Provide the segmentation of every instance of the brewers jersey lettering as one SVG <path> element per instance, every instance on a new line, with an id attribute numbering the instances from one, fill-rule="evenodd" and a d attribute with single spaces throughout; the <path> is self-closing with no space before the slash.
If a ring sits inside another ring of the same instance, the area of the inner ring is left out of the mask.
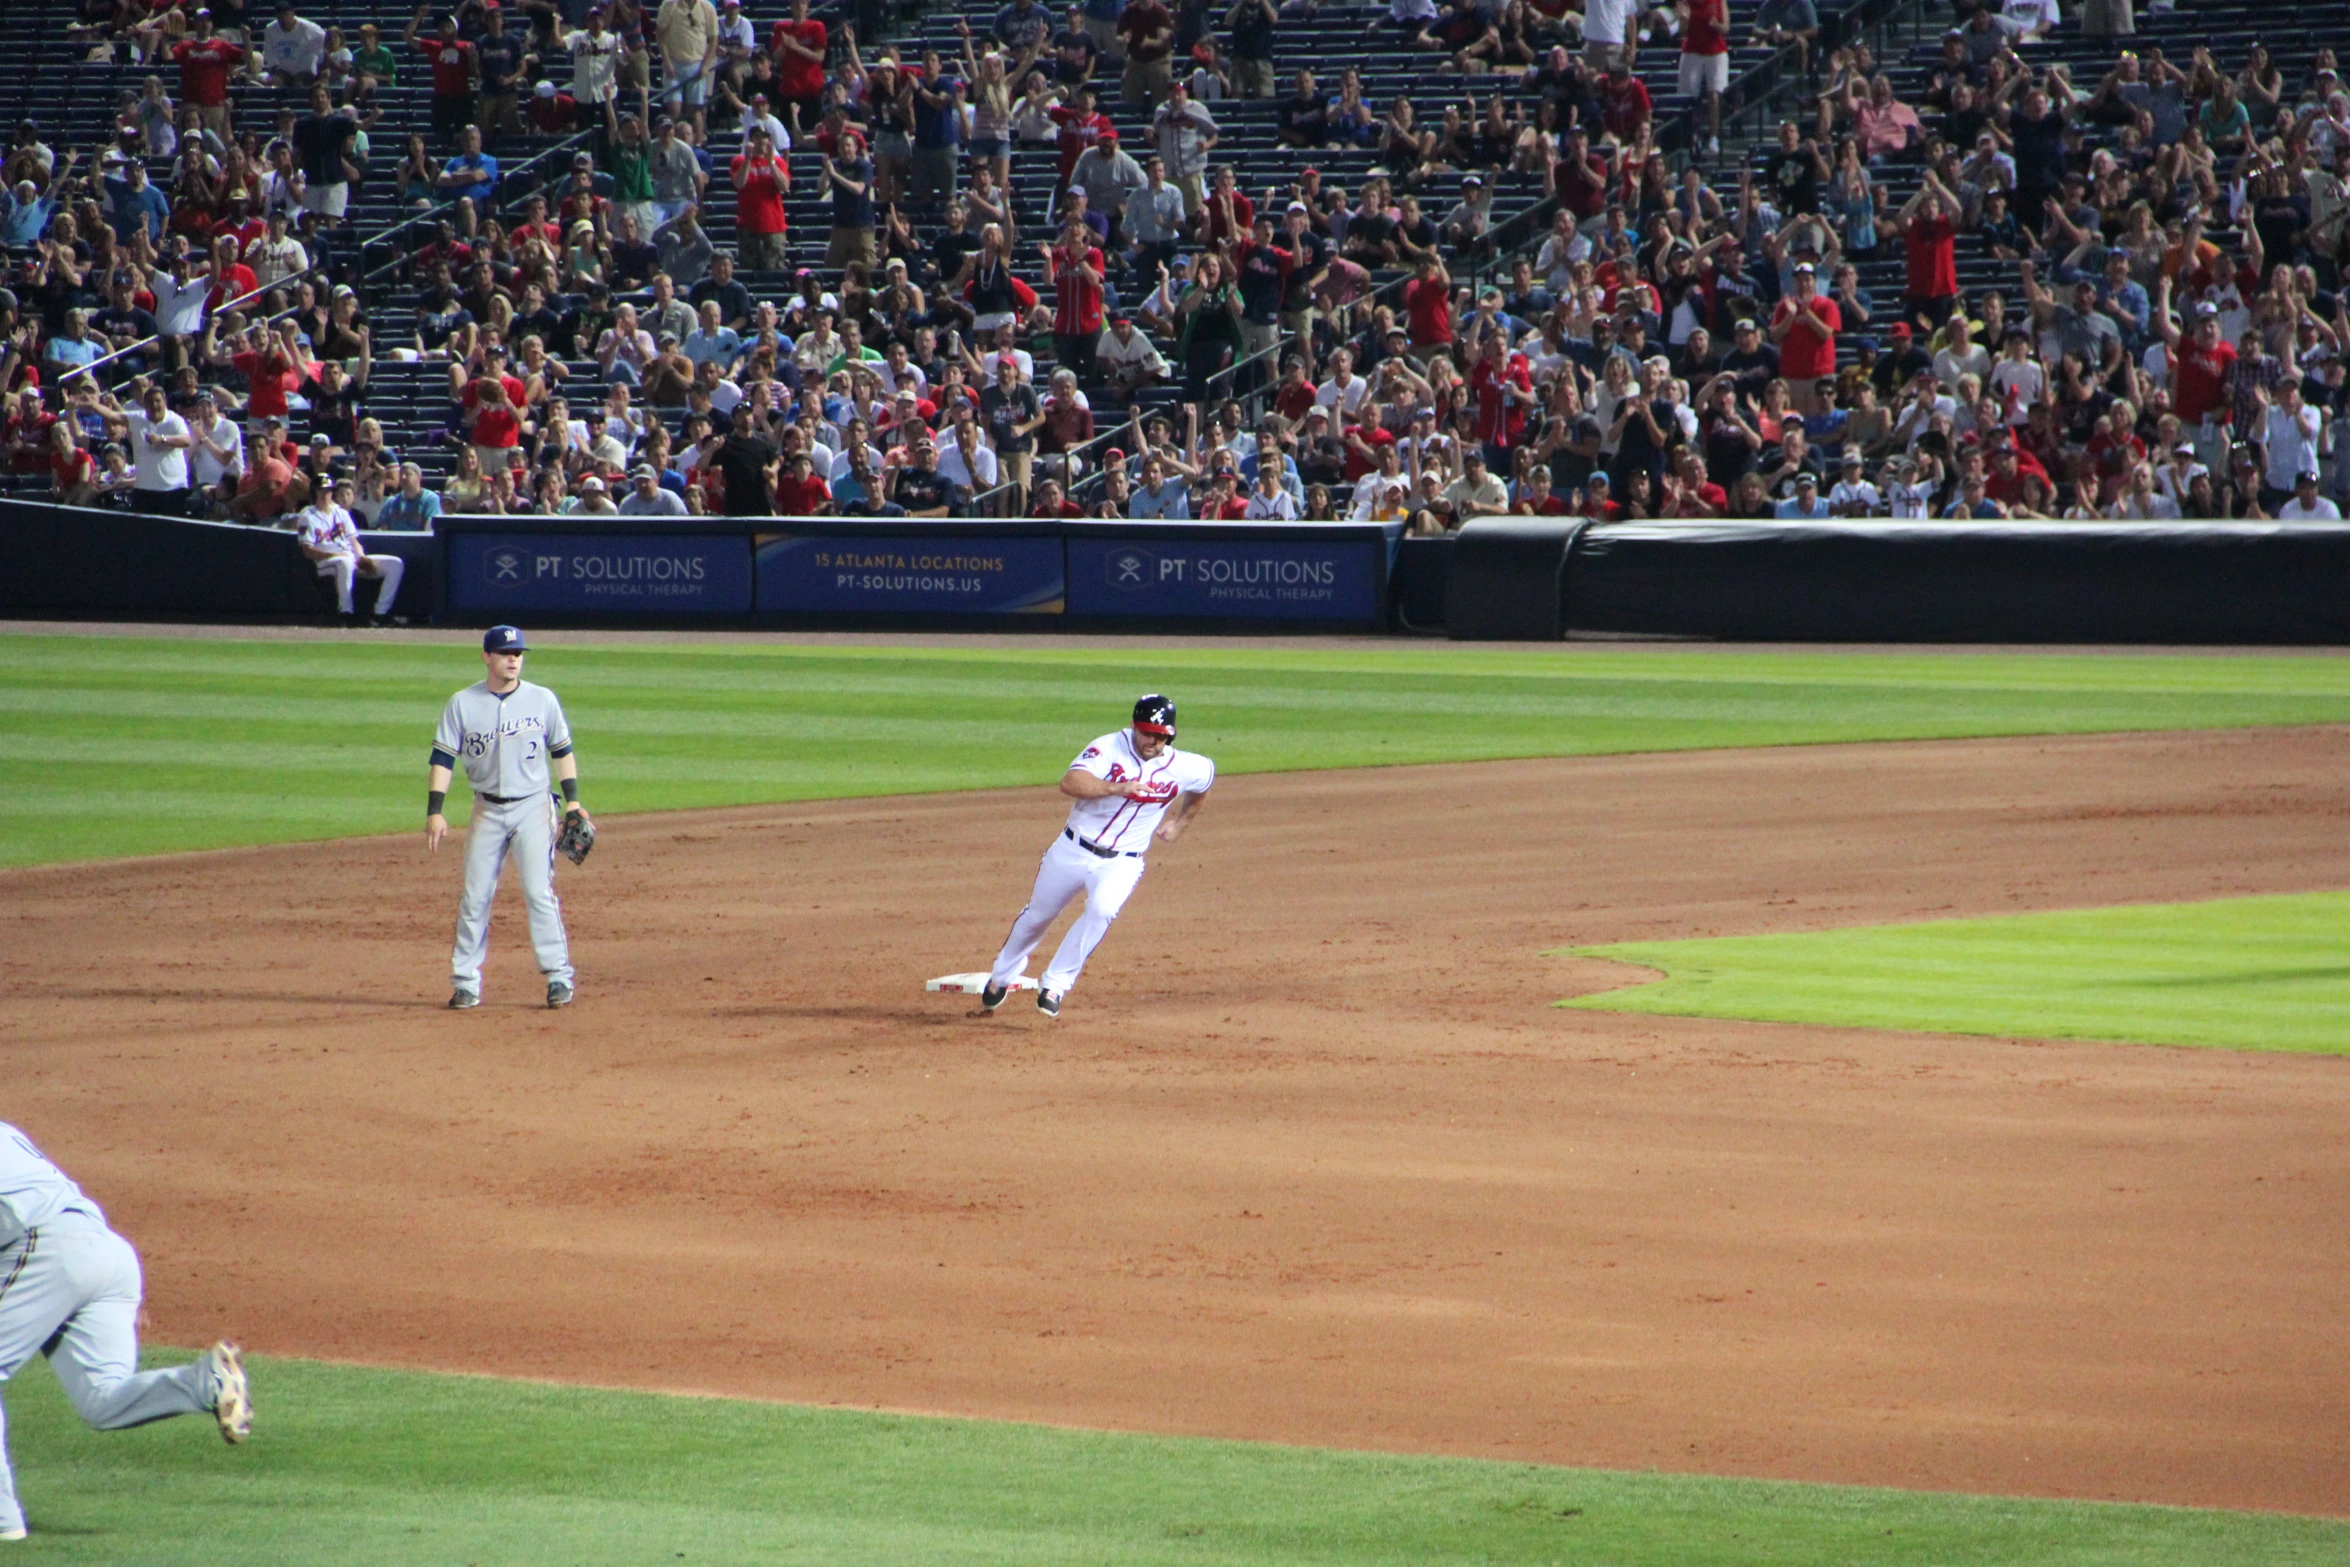
<path id="1" fill-rule="evenodd" d="M 549 761 L 571 753 L 572 737 L 557 697 L 548 688 L 524 681 L 502 697 L 490 691 L 485 681 L 461 690 L 446 705 L 435 739 L 435 749 L 452 757 L 475 793 L 509 799 L 550 792 Z"/>

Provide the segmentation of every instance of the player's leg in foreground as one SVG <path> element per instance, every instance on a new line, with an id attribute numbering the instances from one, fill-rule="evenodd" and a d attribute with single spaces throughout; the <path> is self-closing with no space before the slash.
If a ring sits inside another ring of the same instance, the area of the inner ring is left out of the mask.
<path id="1" fill-rule="evenodd" d="M 231 1345 L 217 1345 L 192 1363 L 163 1370 L 137 1372 L 136 1319 L 143 1291 L 137 1253 L 126 1240 L 104 1228 L 48 1223 L 0 1253 L 0 1384 L 10 1378 L 37 1352 L 45 1352 L 77 1413 L 94 1429 L 121 1429 L 188 1413 L 213 1412 L 227 1441 L 242 1441 L 251 1429 L 251 1404 L 241 1357 Z M 23 1538 L 25 1523 L 5 1456 L 5 1416 L 0 1410 L 0 1539 Z"/>
<path id="2" fill-rule="evenodd" d="M 982 1001 L 991 1011 L 1002 1004 L 1012 983 L 1024 975 L 1030 958 L 1052 921 L 1077 897 L 1090 894 L 1097 868 L 1112 863 L 1087 854 L 1063 837 L 1057 837 L 1042 857 L 1030 900 L 1017 917 L 992 968 Z"/>
<path id="3" fill-rule="evenodd" d="M 523 819 L 515 823 L 512 848 L 526 902 L 535 955 L 548 987 L 547 998 L 549 1006 L 561 1006 L 571 1001 L 575 980 L 558 898 L 554 888 L 555 832 L 553 811 L 542 798 L 535 809 L 523 805 L 514 808 Z"/>

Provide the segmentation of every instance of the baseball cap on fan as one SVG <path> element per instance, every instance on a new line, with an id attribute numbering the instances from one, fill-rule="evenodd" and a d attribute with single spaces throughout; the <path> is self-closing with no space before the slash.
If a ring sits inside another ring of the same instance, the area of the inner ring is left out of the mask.
<path id="1" fill-rule="evenodd" d="M 489 628 L 483 637 L 483 650 L 487 653 L 513 653 L 526 652 L 528 648 L 524 634 L 519 627 L 508 624 L 500 624 Z"/>

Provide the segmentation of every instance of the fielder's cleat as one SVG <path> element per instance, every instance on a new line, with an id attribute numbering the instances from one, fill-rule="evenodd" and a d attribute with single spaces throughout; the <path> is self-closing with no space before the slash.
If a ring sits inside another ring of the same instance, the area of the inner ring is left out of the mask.
<path id="1" fill-rule="evenodd" d="M 992 1012 L 1000 1008 L 1006 1001 L 1010 993 L 1010 986 L 998 986 L 991 982 L 984 986 L 980 996 L 981 1005 L 985 1010 Z"/>
<path id="2" fill-rule="evenodd" d="M 1060 1011 L 1062 996 L 1060 992 L 1040 988 L 1036 1003 L 1038 1011 L 1048 1017 L 1057 1017 Z"/>
<path id="3" fill-rule="evenodd" d="M 454 990 L 447 1005 L 451 1009 L 466 1009 L 481 1006 L 481 997 L 478 992 L 462 988 Z"/>
<path id="4" fill-rule="evenodd" d="M 551 1009 L 560 1008 L 571 1004 L 574 998 L 574 989 L 571 985 L 557 981 L 549 984 L 547 991 L 547 1006 Z"/>
<path id="5" fill-rule="evenodd" d="M 231 1444 L 242 1443 L 251 1433 L 253 1416 L 248 1377 L 243 1367 L 239 1347 L 226 1342 L 215 1343 L 209 1353 L 216 1384 L 214 1411 L 224 1440 Z"/>

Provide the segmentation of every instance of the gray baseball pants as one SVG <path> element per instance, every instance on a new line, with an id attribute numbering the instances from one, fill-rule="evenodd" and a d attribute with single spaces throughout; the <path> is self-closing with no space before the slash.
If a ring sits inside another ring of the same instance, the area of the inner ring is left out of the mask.
<path id="1" fill-rule="evenodd" d="M 458 917 L 452 967 L 454 987 L 479 993 L 487 946 L 491 908 L 503 867 L 510 854 L 516 864 L 527 908 L 533 945 L 540 969 L 549 981 L 572 985 L 574 976 L 553 877 L 555 831 L 551 796 L 536 794 L 501 804 L 477 795 L 466 847 L 465 884 Z"/>
<path id="2" fill-rule="evenodd" d="M 12 1377 L 36 1353 L 46 1353 L 75 1410 L 94 1429 L 113 1430 L 213 1408 L 215 1397 L 208 1357 L 165 1370 L 137 1371 L 136 1319 L 142 1297 L 141 1265 L 131 1244 L 96 1220 L 69 1215 L 36 1228 L 0 1251 L 0 1384 Z M 5 1454 L 5 1414 L 0 1409 L 0 1529 L 21 1527 L 24 1521 Z"/>

